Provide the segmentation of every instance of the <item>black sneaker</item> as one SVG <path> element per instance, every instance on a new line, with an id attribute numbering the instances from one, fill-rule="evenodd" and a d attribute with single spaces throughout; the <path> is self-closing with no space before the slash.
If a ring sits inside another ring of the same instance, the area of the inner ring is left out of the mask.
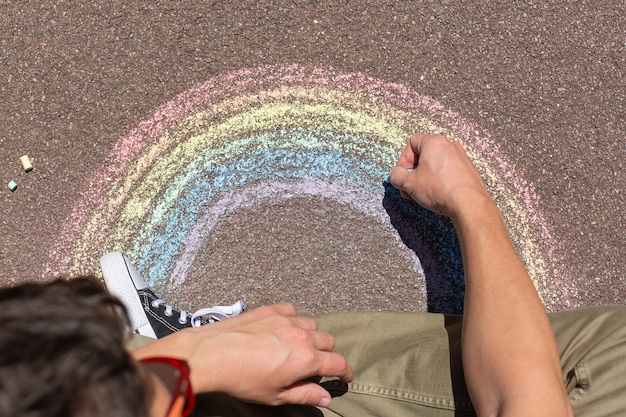
<path id="1" fill-rule="evenodd" d="M 215 306 L 201 309 L 190 315 L 184 310 L 177 310 L 156 296 L 139 275 L 134 266 L 126 256 L 118 252 L 111 252 L 102 257 L 100 261 L 103 275 L 108 291 L 113 295 L 120 299 L 127 309 L 133 332 L 157 339 L 187 327 L 197 327 L 235 316 L 243 312 L 245 305 L 241 300 L 230 306 Z"/>

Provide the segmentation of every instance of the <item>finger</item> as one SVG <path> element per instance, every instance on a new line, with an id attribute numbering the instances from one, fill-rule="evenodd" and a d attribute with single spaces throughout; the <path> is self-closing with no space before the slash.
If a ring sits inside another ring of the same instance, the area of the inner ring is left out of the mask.
<path id="1" fill-rule="evenodd" d="M 424 150 L 425 146 L 430 146 L 431 143 L 435 142 L 451 142 L 447 138 L 440 134 L 428 135 L 430 134 L 415 134 L 410 138 L 410 142 L 409 144 L 413 150 L 418 156 L 422 154 Z"/>
<path id="2" fill-rule="evenodd" d="M 400 166 L 395 166 L 397 167 L 393 168 L 389 175 L 389 179 L 392 185 L 399 190 L 406 193 L 406 184 L 412 172 L 411 168 L 404 168 Z"/>
<path id="3" fill-rule="evenodd" d="M 331 334 L 323 332 L 311 331 L 309 332 L 313 346 L 318 350 L 327 352 L 331 352 L 335 346 L 335 339 Z"/>
<path id="4" fill-rule="evenodd" d="M 292 321 L 296 326 L 306 330 L 317 330 L 317 323 L 313 319 L 306 317 L 297 316 L 292 318 Z"/>
<path id="5" fill-rule="evenodd" d="M 410 147 L 413 152 L 418 160 L 423 151 L 424 145 L 427 141 L 431 141 L 433 139 L 438 138 L 442 135 L 415 134 L 410 138 L 408 146 L 406 147 Z M 413 166 L 417 165 L 418 161 L 416 160 Z"/>
<path id="6" fill-rule="evenodd" d="M 410 140 L 405 147 L 398 160 L 396 165 L 406 169 L 415 167 L 417 163 L 419 155 L 417 154 L 412 145 L 412 140 Z"/>
<path id="7" fill-rule="evenodd" d="M 275 315 L 279 315 L 283 316 L 292 317 L 297 316 L 297 312 L 295 308 L 292 304 L 286 303 L 280 303 L 282 304 L 277 304 L 265 306 L 260 307 L 246 314 L 248 315 L 246 316 L 256 319 L 262 318 Z M 239 316 L 245 316 L 243 314 Z"/>
<path id="8" fill-rule="evenodd" d="M 297 316 L 297 312 L 295 308 L 292 304 L 288 303 L 282 303 L 280 304 L 275 304 L 271 306 L 268 307 L 272 309 L 277 313 L 286 316 Z"/>
<path id="9" fill-rule="evenodd" d="M 351 381 L 353 377 L 353 371 L 351 366 L 347 361 L 344 356 L 338 353 L 330 352 L 321 352 L 319 359 L 320 365 L 316 374 L 320 376 L 337 377 L 345 381 Z"/>
<path id="10" fill-rule="evenodd" d="M 227 320 L 221 321 L 211 326 L 204 326 L 200 328 L 209 327 L 233 328 L 235 327 L 243 329 L 246 326 L 257 326 L 261 323 L 265 322 L 273 317 L 279 317 L 288 318 L 297 317 L 297 312 L 294 306 L 286 303 L 268 306 L 264 306 L 229 319 Z"/>
<path id="11" fill-rule="evenodd" d="M 331 397 L 328 391 L 319 385 L 311 382 L 298 382 L 279 394 L 278 399 L 281 404 L 295 404 L 310 405 L 324 407 L 328 407 L 331 402 Z"/>

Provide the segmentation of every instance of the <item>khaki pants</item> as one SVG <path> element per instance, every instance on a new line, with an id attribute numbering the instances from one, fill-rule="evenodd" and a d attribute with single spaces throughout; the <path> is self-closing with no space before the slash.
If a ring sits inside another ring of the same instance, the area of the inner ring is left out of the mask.
<path id="1" fill-rule="evenodd" d="M 425 313 L 368 312 L 364 313 L 335 313 L 316 318 L 320 329 L 334 335 L 336 339 L 336 351 L 344 354 L 354 369 L 354 381 L 348 384 L 337 381 L 320 381 L 334 396 L 330 409 L 300 406 L 266 407 L 244 403 L 221 394 L 199 394 L 195 416 L 245 417 L 250 416 L 334 416 L 354 417 L 385 416 L 395 417 L 412 416 L 455 417 L 475 415 L 466 388 L 462 368 L 460 341 L 462 317 Z M 564 382 L 576 417 L 626 416 L 626 306 L 609 306 L 554 313 L 549 315 L 560 351 Z"/>

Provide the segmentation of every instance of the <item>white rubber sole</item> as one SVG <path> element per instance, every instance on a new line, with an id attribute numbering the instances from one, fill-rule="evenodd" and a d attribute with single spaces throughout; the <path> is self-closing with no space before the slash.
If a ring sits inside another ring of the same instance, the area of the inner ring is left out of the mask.
<path id="1" fill-rule="evenodd" d="M 132 263 L 126 256 L 119 252 L 112 252 L 105 255 L 100 259 L 100 263 L 105 283 L 109 292 L 122 301 L 128 312 L 132 328 L 131 330 L 145 336 L 155 338 L 156 336 L 149 322 L 137 291 L 141 289 L 147 288 L 147 284 L 143 281 Z"/>

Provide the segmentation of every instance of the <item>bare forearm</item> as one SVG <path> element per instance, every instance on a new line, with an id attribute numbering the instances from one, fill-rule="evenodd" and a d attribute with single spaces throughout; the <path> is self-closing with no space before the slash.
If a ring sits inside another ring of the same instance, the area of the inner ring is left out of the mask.
<path id="1" fill-rule="evenodd" d="M 524 266 L 510 243 L 502 215 L 489 197 L 479 197 L 452 217 L 461 243 L 466 281 L 466 288 L 463 329 L 463 359 L 466 378 L 469 390 L 479 415 L 500 416 L 528 415 L 565 416 L 572 414 L 563 385 L 559 358 L 551 327 L 541 301 Z"/>
<path id="2" fill-rule="evenodd" d="M 564 389 L 556 343 L 545 311 L 525 268 L 511 245 L 502 216 L 492 200 L 478 172 L 460 144 L 448 140 L 443 137 L 418 134 L 411 137 L 390 176 L 393 185 L 402 191 L 403 196 L 412 198 L 425 207 L 451 217 L 460 239 L 466 280 L 466 288 L 462 344 L 464 370 L 469 391 L 479 416 L 543 416 L 558 417 L 571 415 L 571 409 Z"/>

